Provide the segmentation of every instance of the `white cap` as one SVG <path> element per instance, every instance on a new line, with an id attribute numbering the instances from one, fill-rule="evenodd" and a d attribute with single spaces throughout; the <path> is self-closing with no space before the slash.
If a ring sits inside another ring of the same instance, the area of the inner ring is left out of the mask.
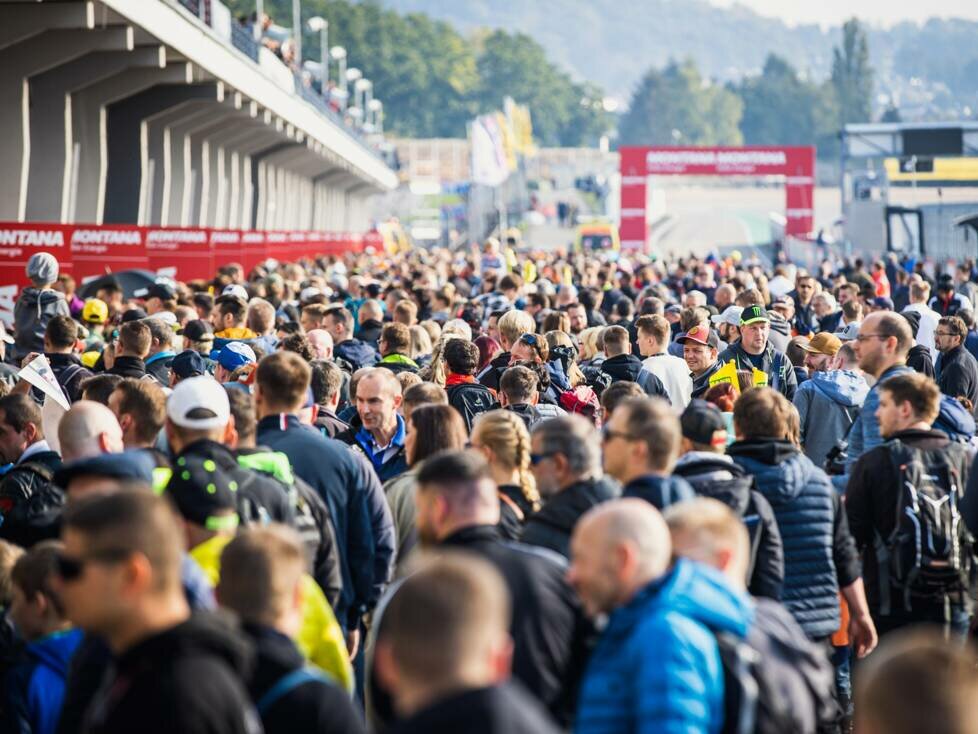
<path id="1" fill-rule="evenodd" d="M 344 275 L 336 273 L 330 277 L 329 282 L 332 285 L 341 290 L 346 290 L 348 286 L 348 278 Z"/>
<path id="2" fill-rule="evenodd" d="M 227 426 L 231 416 L 228 396 L 223 386 L 210 376 L 198 376 L 185 379 L 178 383 L 169 397 L 166 405 L 168 418 L 177 426 L 195 430 L 211 430 Z M 188 414 L 197 409 L 208 410 L 212 415 L 205 417 L 188 417 Z"/>
<path id="3" fill-rule="evenodd" d="M 305 288 L 300 292 L 299 297 L 300 302 L 304 302 L 313 298 L 323 295 L 323 290 L 314 286 L 310 286 Z"/>
<path id="4" fill-rule="evenodd" d="M 160 320 L 172 327 L 178 325 L 178 320 L 175 314 L 169 311 L 161 311 L 147 317 Z"/>
<path id="5" fill-rule="evenodd" d="M 221 295 L 224 296 L 233 296 L 242 300 L 248 303 L 249 297 L 248 292 L 242 285 L 236 284 L 229 284 L 223 289 Z"/>
<path id="6" fill-rule="evenodd" d="M 743 307 L 732 305 L 726 308 L 722 314 L 711 316 L 711 321 L 714 325 L 718 325 L 724 323 L 735 326 L 739 326 Z"/>
<path id="7" fill-rule="evenodd" d="M 857 340 L 856 339 L 859 333 L 860 326 L 860 322 L 853 322 L 846 325 L 840 331 L 836 331 L 834 335 L 844 342 Z"/>

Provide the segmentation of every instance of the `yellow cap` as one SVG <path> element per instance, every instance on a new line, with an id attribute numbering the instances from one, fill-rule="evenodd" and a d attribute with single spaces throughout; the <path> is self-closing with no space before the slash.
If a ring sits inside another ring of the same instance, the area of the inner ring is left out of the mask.
<path id="1" fill-rule="evenodd" d="M 93 298 L 86 301 L 82 313 L 82 320 L 89 323 L 102 324 L 107 322 L 108 318 L 108 308 L 105 302 L 97 298 Z"/>

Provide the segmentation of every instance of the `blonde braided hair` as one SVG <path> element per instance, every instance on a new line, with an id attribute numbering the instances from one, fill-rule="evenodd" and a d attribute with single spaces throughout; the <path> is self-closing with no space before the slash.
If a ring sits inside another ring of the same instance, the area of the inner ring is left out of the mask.
<path id="1" fill-rule="evenodd" d="M 523 496 L 533 507 L 534 511 L 538 510 L 541 504 L 534 477 L 530 469 L 530 436 L 525 424 L 519 416 L 509 410 L 494 410 L 481 415 L 476 419 L 472 434 L 473 438 L 478 437 L 479 442 L 491 449 L 497 460 L 504 468 L 509 468 L 518 473 L 520 486 Z"/>

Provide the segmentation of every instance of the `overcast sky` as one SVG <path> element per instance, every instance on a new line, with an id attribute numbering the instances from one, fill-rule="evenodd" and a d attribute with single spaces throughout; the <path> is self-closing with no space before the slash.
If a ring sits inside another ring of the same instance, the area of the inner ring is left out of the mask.
<path id="1" fill-rule="evenodd" d="M 925 2 L 905 0 L 712 0 L 715 5 L 728 6 L 738 3 L 745 5 L 763 15 L 779 17 L 791 24 L 804 23 L 817 23 L 825 25 L 836 25 L 854 15 L 863 19 L 888 26 L 904 20 L 920 21 L 930 17 L 962 17 L 978 21 L 978 0 L 929 0 Z"/>

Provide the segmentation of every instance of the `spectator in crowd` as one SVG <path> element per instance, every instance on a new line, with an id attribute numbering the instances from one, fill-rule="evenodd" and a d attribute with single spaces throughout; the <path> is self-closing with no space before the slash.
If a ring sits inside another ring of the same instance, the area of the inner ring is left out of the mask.
<path id="1" fill-rule="evenodd" d="M 642 363 L 643 368 L 657 377 L 662 383 L 674 408 L 681 409 L 688 404 L 693 388 L 688 366 L 683 359 L 667 353 L 671 331 L 668 322 L 660 315 L 641 316 L 635 323 L 638 339 L 638 347 L 641 354 L 645 359 Z"/>
<path id="2" fill-rule="evenodd" d="M 144 490 L 129 490 L 107 495 L 96 495 L 73 503 L 65 512 L 63 526 L 64 551 L 57 561 L 59 579 L 54 587 L 63 602 L 66 617 L 88 633 L 100 636 L 109 644 L 116 661 L 103 685 L 88 706 L 84 731 L 104 733 L 198 731 L 204 730 L 250 734 L 257 728 L 248 695 L 237 671 L 244 669 L 247 651 L 236 636 L 216 618 L 205 614 L 192 615 L 181 585 L 182 532 L 168 502 Z"/>
<path id="3" fill-rule="evenodd" d="M 235 381 L 235 375 L 243 368 L 257 363 L 257 356 L 252 348 L 248 344 L 238 341 L 229 341 L 219 350 L 212 353 L 216 363 L 214 374 L 215 379 L 221 384 Z"/>
<path id="4" fill-rule="evenodd" d="M 756 305 L 745 308 L 742 313 L 740 327 L 741 339 L 736 344 L 729 347 L 719 355 L 718 361 L 722 363 L 734 362 L 736 370 L 747 369 L 755 374 L 754 384 L 770 386 L 791 400 L 797 388 L 797 381 L 791 364 L 783 352 L 775 348 L 769 342 L 771 323 L 768 313 L 763 306 Z"/>
<path id="5" fill-rule="evenodd" d="M 63 493 L 52 482 L 54 474 L 61 466 L 61 456 L 50 447 L 45 437 L 41 409 L 28 395 L 12 394 L 0 398 L 0 461 L 13 465 L 0 479 L 0 538 L 27 548 L 40 541 L 57 537 L 59 518 L 64 501 Z"/>
<path id="6" fill-rule="evenodd" d="M 937 379 L 931 350 L 916 341 L 920 325 L 921 315 L 915 311 L 905 311 L 900 314 L 908 323 L 911 329 L 912 345 L 907 354 L 906 366 L 933 379 Z"/>
<path id="7" fill-rule="evenodd" d="M 616 494 L 611 483 L 601 476 L 601 447 L 598 433 L 590 422 L 579 416 L 569 415 L 541 423 L 532 430 L 530 450 L 530 466 L 544 507 L 527 518 L 520 537 L 521 542 L 549 549 L 569 558 L 571 534 L 579 518 L 593 506 L 613 498 Z"/>
<path id="8" fill-rule="evenodd" d="M 71 317 L 60 315 L 49 319 L 44 335 L 44 353 L 59 384 L 69 402 L 75 402 L 81 398 L 81 383 L 91 377 L 93 373 L 82 365 L 80 358 L 76 355 L 78 342 L 78 325 Z"/>
<path id="9" fill-rule="evenodd" d="M 473 452 L 442 452 L 428 459 L 418 472 L 417 527 L 422 545 L 466 551 L 488 561 L 502 574 L 514 605 L 510 631 L 514 644 L 513 673 L 550 711 L 561 725 L 566 725 L 574 708 L 575 693 L 590 632 L 572 592 L 563 580 L 564 568 L 559 556 L 518 544 L 505 543 L 499 533 L 499 499 L 485 459 Z"/>
<path id="10" fill-rule="evenodd" d="M 727 445 L 725 420 L 716 406 L 697 399 L 690 403 L 681 416 L 682 451 L 673 473 L 682 477 L 690 484 L 697 496 L 715 499 L 727 505 L 743 523 L 749 534 L 750 550 L 748 566 L 746 570 L 749 591 L 752 595 L 780 601 L 784 577 L 784 549 L 778 524 L 770 504 L 761 493 L 753 489 L 754 480 L 728 456 L 723 453 Z"/>
<path id="11" fill-rule="evenodd" d="M 20 293 L 14 308 L 14 356 L 18 359 L 22 359 L 32 352 L 39 353 L 44 349 L 44 337 L 49 321 L 56 316 L 70 317 L 70 310 L 63 294 L 51 287 L 58 280 L 59 266 L 57 259 L 48 252 L 39 252 L 30 256 L 26 268 L 26 275 L 31 284 Z"/>
<path id="12" fill-rule="evenodd" d="M 956 292 L 956 287 L 953 275 L 947 274 L 941 276 L 938 280 L 936 294 L 927 305 L 942 317 L 950 317 L 955 316 L 962 310 L 972 310 L 972 303 L 969 298 Z"/>
<path id="13" fill-rule="evenodd" d="M 376 366 L 387 368 L 395 374 L 406 371 L 417 373 L 420 369 L 417 364 L 409 355 L 411 343 L 411 337 L 409 327 L 402 323 L 395 322 L 384 326 L 379 339 L 379 350 L 382 357 Z"/>
<path id="14" fill-rule="evenodd" d="M 382 634 L 378 638 L 375 664 L 380 680 L 391 693 L 397 715 L 402 719 L 394 730 L 403 734 L 435 734 L 464 731 L 476 734 L 555 734 L 559 731 L 544 710 L 519 687 L 506 683 L 515 662 L 513 643 L 510 633 L 516 600 L 510 600 L 505 579 L 490 562 L 447 555 L 432 560 L 400 585 L 385 609 Z"/>
<path id="15" fill-rule="evenodd" d="M 500 533 L 506 540 L 518 540 L 525 524 L 540 507 L 540 498 L 533 475 L 530 469 L 531 460 L 529 432 L 520 418 L 508 411 L 497 410 L 479 415 L 471 432 L 470 444 L 473 449 L 482 453 L 489 464 L 493 480 L 496 484 L 500 502 Z"/>
<path id="16" fill-rule="evenodd" d="M 325 328 L 333 338 L 335 356 L 348 362 L 356 369 L 374 365 L 379 359 L 376 349 L 370 345 L 353 336 L 354 319 L 352 314 L 347 308 L 332 308 L 326 313 L 323 322 L 314 328 Z"/>
<path id="17" fill-rule="evenodd" d="M 313 395 L 313 399 L 317 409 L 314 425 L 318 428 L 329 438 L 335 438 L 340 434 L 349 429 L 349 424 L 339 418 L 336 413 L 339 404 L 343 382 L 343 372 L 336 364 L 328 360 L 318 359 L 310 363 L 311 371 L 311 388 Z"/>
<path id="18" fill-rule="evenodd" d="M 445 388 L 448 396 L 449 404 L 458 411 L 465 421 L 467 429 L 471 431 L 478 416 L 498 407 L 495 397 L 490 389 L 478 382 L 475 377 L 479 359 L 478 348 L 471 342 L 460 339 L 454 339 L 445 344 L 443 354 L 447 369 Z"/>
<path id="19" fill-rule="evenodd" d="M 336 437 L 348 444 L 368 459 L 380 481 L 385 482 L 407 470 L 407 461 L 405 453 L 405 429 L 404 420 L 398 412 L 402 399 L 400 383 L 390 371 L 382 368 L 372 368 L 359 375 L 356 383 L 355 402 L 361 425 L 355 431 L 353 426 Z"/>
<path id="20" fill-rule="evenodd" d="M 610 326 L 603 331 L 603 341 L 606 358 L 600 366 L 600 371 L 610 377 L 612 384 L 621 381 L 635 382 L 642 388 L 647 395 L 669 398 L 662 381 L 654 374 L 643 368 L 642 361 L 631 353 L 631 343 L 627 330 L 620 326 Z"/>
<path id="21" fill-rule="evenodd" d="M 44 541 L 18 557 L 10 572 L 12 599 L 9 608 L 10 618 L 24 642 L 6 671 L 0 708 L 3 712 L 6 730 L 36 734 L 54 734 L 63 702 L 68 663 L 82 639 L 82 631 L 73 628 L 67 618 L 59 595 L 54 590 L 62 545 L 56 541 Z"/>
<path id="22" fill-rule="evenodd" d="M 962 518 L 970 532 L 978 531 L 978 516 L 970 509 L 978 506 L 978 499 L 972 493 L 970 453 L 964 445 L 949 440 L 945 433 L 931 429 L 940 407 L 940 391 L 928 377 L 910 372 L 891 377 L 879 386 L 877 413 L 880 435 L 886 441 L 861 456 L 853 468 L 846 491 L 846 509 L 851 530 L 862 553 L 867 596 L 875 625 L 881 635 L 907 625 L 925 622 L 944 626 L 958 637 L 966 632 L 973 605 L 975 587 L 973 577 L 940 578 L 931 584 L 915 581 L 914 568 L 926 575 L 931 556 L 919 562 L 910 561 L 907 569 L 896 563 L 900 553 L 915 554 L 916 542 L 911 538 L 901 538 L 898 532 L 904 523 L 920 524 L 920 533 L 933 527 L 917 502 L 952 502 L 963 509 Z M 949 527 L 943 531 L 944 542 L 961 549 L 970 544 L 964 528 Z M 907 467 L 912 463 L 920 468 L 916 471 Z M 933 559 L 942 566 L 942 555 Z M 910 483 L 911 498 L 905 495 Z M 915 499 L 918 491 L 922 500 Z"/>
<path id="23" fill-rule="evenodd" d="M 152 340 L 152 334 L 148 325 L 142 321 L 131 321 L 123 324 L 119 329 L 117 343 L 113 344 L 107 344 L 103 354 L 107 373 L 130 378 L 141 379 L 147 375 L 145 359 L 149 354 Z"/>
<path id="24" fill-rule="evenodd" d="M 937 385 L 942 393 L 953 398 L 962 397 L 967 398 L 973 406 L 978 406 L 978 361 L 964 348 L 964 342 L 967 335 L 967 329 L 963 321 L 958 316 L 945 316 L 940 319 L 935 335 L 935 343 L 940 354 L 935 365 Z"/>
<path id="25" fill-rule="evenodd" d="M 678 420 L 666 400 L 650 398 L 629 398 L 616 407 L 604 428 L 604 470 L 623 485 L 623 497 L 637 497 L 645 500 L 660 509 L 693 496 L 693 491 L 685 480 L 671 474 L 678 456 L 681 434 Z"/>
<path id="26" fill-rule="evenodd" d="M 840 626 L 838 595 L 840 591 L 850 606 L 852 642 L 860 657 L 870 652 L 876 645 L 876 632 L 867 607 L 857 552 L 838 498 L 828 477 L 805 456 L 790 439 L 795 408 L 779 393 L 771 388 L 755 388 L 745 392 L 734 406 L 734 422 L 738 440 L 727 449 L 733 460 L 755 478 L 757 490 L 771 503 L 781 533 L 784 550 L 785 577 L 782 598 L 786 607 L 810 639 L 825 643 Z"/>
<path id="27" fill-rule="evenodd" d="M 383 307 L 380 301 L 373 299 L 366 299 L 357 310 L 357 317 L 358 325 L 356 331 L 356 338 L 377 348 L 384 325 L 383 321 L 384 317 Z"/>
<path id="28" fill-rule="evenodd" d="M 85 380 L 80 386 L 82 391 L 81 396 L 82 400 L 94 401 L 103 405 L 107 405 L 109 396 L 111 395 L 115 388 L 124 378 L 118 375 L 106 373 L 99 373 Z"/>
<path id="29" fill-rule="evenodd" d="M 146 313 L 151 316 L 164 312 L 173 312 L 177 305 L 177 295 L 175 289 L 169 284 L 165 282 L 156 282 L 148 287 L 143 296 Z"/>
<path id="30" fill-rule="evenodd" d="M 248 689 L 266 734 L 285 734 L 297 731 L 319 732 L 323 734 L 360 734 L 364 727 L 347 694 L 334 680 L 312 668 L 306 667 L 302 655 L 293 641 L 301 629 L 305 559 L 303 546 L 297 534 L 281 526 L 252 528 L 239 534 L 223 548 L 220 560 L 221 572 L 216 591 L 221 606 L 233 611 L 243 624 L 243 631 L 255 649 L 255 663 L 248 681 Z"/>
<path id="31" fill-rule="evenodd" d="M 710 387 L 710 378 L 722 367 L 722 363 L 718 360 L 719 346 L 719 341 L 715 332 L 704 326 L 698 325 L 675 340 L 682 346 L 684 359 L 689 368 L 692 381 L 691 399 L 701 397 Z"/>
<path id="32" fill-rule="evenodd" d="M 813 372 L 811 379 L 800 385 L 793 401 L 800 418 L 801 442 L 806 456 L 818 467 L 824 467 L 826 459 L 833 448 L 846 439 L 861 410 L 869 389 L 864 377 L 859 371 L 854 349 L 850 344 L 843 344 L 833 335 L 822 332 L 813 338 L 807 348 L 810 363 L 818 365 L 819 369 Z"/>
<path id="33" fill-rule="evenodd" d="M 448 405 L 447 395 L 443 387 L 430 382 L 423 382 L 419 384 L 411 386 L 404 392 L 400 411 L 406 422 L 409 418 L 414 409 L 422 405 L 433 404 Z"/>
<path id="34" fill-rule="evenodd" d="M 172 388 L 182 380 L 197 376 L 202 376 L 208 374 L 208 370 L 203 357 L 197 352 L 191 349 L 188 349 L 176 355 L 170 365 L 170 382 L 168 387 Z"/>
<path id="35" fill-rule="evenodd" d="M 60 451 L 63 462 L 68 463 L 106 453 L 118 453 L 125 450 L 123 432 L 114 413 L 104 405 L 92 401 L 82 400 L 72 405 L 62 418 L 58 427 Z"/>
<path id="36" fill-rule="evenodd" d="M 910 304 L 905 308 L 904 313 L 909 311 L 919 313 L 919 328 L 915 337 L 917 342 L 930 350 L 932 359 L 936 360 L 938 355 L 934 335 L 937 329 L 940 315 L 927 305 L 930 298 L 930 284 L 923 280 L 912 280 L 910 286 Z"/>
<path id="37" fill-rule="evenodd" d="M 255 340 L 259 335 L 246 326 L 248 308 L 246 301 L 235 295 L 223 295 L 216 299 L 212 320 L 215 331 L 215 338 L 221 340 Z"/>
<path id="38" fill-rule="evenodd" d="M 176 353 L 172 350 L 173 330 L 169 324 L 162 318 L 149 318 L 144 321 L 149 328 L 151 336 L 151 342 L 148 355 L 145 360 L 146 373 L 151 376 L 161 385 L 170 386 L 170 369 Z"/>
<path id="39" fill-rule="evenodd" d="M 503 350 L 477 377 L 480 383 L 494 390 L 498 390 L 500 377 L 511 362 L 511 351 L 515 343 L 525 334 L 533 334 L 537 328 L 533 317 L 524 311 L 512 310 L 503 314 L 498 323 L 499 333 L 499 342 Z"/>
<path id="40" fill-rule="evenodd" d="M 716 635 L 722 633 L 741 640 L 747 633 L 752 615 L 747 597 L 730 586 L 717 571 L 681 558 L 673 564 L 669 532 L 659 512 L 649 504 L 632 498 L 602 503 L 583 516 L 574 531 L 568 578 L 591 616 L 608 615 L 608 621 L 588 663 L 581 687 L 575 732 L 625 732 L 640 726 L 649 731 L 721 731 L 724 719 L 724 677 Z"/>

